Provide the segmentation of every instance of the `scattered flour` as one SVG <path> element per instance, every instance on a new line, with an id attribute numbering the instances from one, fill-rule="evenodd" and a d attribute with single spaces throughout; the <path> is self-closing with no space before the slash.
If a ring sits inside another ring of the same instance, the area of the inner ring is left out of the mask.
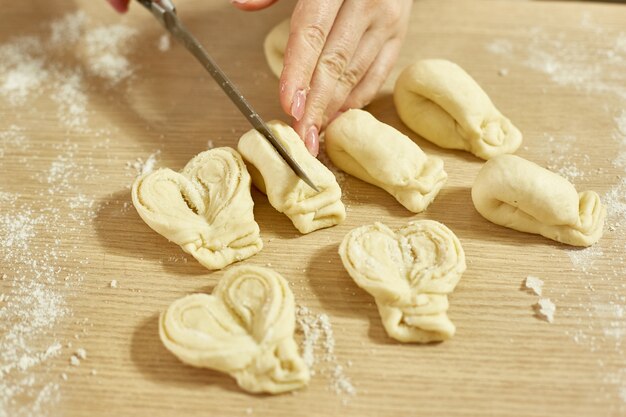
<path id="1" fill-rule="evenodd" d="M 134 38 L 137 32 L 134 28 L 122 25 L 112 25 L 108 26 L 98 27 L 89 31 L 85 34 L 87 63 L 88 68 L 91 73 L 104 79 L 114 85 L 127 78 L 132 75 L 133 71 L 131 64 L 125 54 L 130 41 Z"/>
<path id="2" fill-rule="evenodd" d="M 163 34 L 159 39 L 158 43 L 158 47 L 159 51 L 163 52 L 167 52 L 170 49 L 171 45 L 171 39 L 169 35 L 170 34 Z"/>
<path id="3" fill-rule="evenodd" d="M 135 170 L 136 176 L 144 175 L 153 171 L 160 155 L 161 150 L 157 150 L 149 155 L 145 162 L 142 158 L 138 158 L 134 161 L 126 163 L 127 168 L 132 168 Z"/>
<path id="4" fill-rule="evenodd" d="M 355 396 L 357 392 L 350 379 L 346 374 L 343 366 L 339 363 L 334 351 L 335 345 L 335 341 L 332 327 L 328 315 L 324 314 L 316 314 L 312 312 L 307 307 L 297 306 L 296 311 L 296 318 L 298 329 L 303 335 L 303 339 L 301 347 L 302 351 L 303 359 L 305 363 L 311 370 L 311 374 L 314 375 L 316 366 L 321 369 L 321 374 L 326 374 L 330 379 L 330 384 L 329 388 L 338 395 L 344 395 L 342 402 L 345 405 L 349 396 Z M 320 355 L 316 355 L 319 351 Z"/>
<path id="5" fill-rule="evenodd" d="M 0 127 L 0 167 L 7 163 L 21 163 L 27 168 L 21 174 L 29 177 L 28 189 L 24 195 L 0 188 L 0 261 L 5 269 L 1 271 L 2 291 L 0 298 L 0 417 L 22 417 L 56 415 L 55 404 L 60 400 L 61 384 L 68 379 L 66 373 L 51 375 L 51 364 L 62 352 L 64 343 L 69 348 L 71 344 L 58 339 L 57 327 L 70 319 L 73 313 L 66 298 L 75 295 L 83 278 L 82 266 L 90 263 L 81 247 L 72 243 L 92 228 L 84 228 L 95 216 L 96 197 L 78 192 L 76 185 L 101 177 L 91 162 L 91 153 L 96 150 L 99 157 L 106 148 L 105 130 L 94 130 L 89 127 L 89 106 L 87 85 L 91 84 L 89 77 L 94 75 L 113 85 L 132 75 L 132 66 L 126 57 L 135 29 L 120 26 L 87 25 L 89 18 L 82 12 L 76 12 L 54 21 L 38 35 L 17 37 L 0 44 L 0 106 L 12 110 L 14 123 Z M 26 128 L 20 124 L 21 114 L 37 114 L 39 97 L 56 107 L 58 127 L 74 133 L 90 133 L 86 140 L 77 140 L 71 134 L 65 142 L 40 141 L 36 148 Z M 33 172 L 31 162 L 49 160 L 49 169 Z M 75 363 L 87 357 L 85 349 L 78 349 L 70 361 Z"/>

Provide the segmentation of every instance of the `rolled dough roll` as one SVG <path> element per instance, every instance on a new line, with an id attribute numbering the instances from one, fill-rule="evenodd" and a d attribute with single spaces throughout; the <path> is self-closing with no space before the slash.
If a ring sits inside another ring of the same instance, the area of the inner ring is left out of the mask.
<path id="1" fill-rule="evenodd" d="M 592 191 L 577 192 L 575 188 L 570 182 L 556 174 L 516 155 L 501 155 L 490 160 L 483 166 L 475 180 L 472 190 L 472 200 L 478 212 L 489 221 L 519 231 L 537 234 L 567 244 L 577 246 L 589 246 L 597 242 L 602 235 L 606 211 L 597 194 Z"/>
<path id="2" fill-rule="evenodd" d="M 326 128 L 325 139 L 326 151 L 329 157 L 338 168 L 364 181 L 379 187 L 391 194 L 408 210 L 418 213 L 426 209 L 436 196 L 447 180 L 447 176 L 441 159 L 427 155 L 410 139 L 392 127 L 379 121 L 367 111 L 352 109 L 338 117 Z"/>
<path id="3" fill-rule="evenodd" d="M 257 131 L 252 129 L 239 139 L 238 150 L 248 164 L 254 185 L 267 195 L 271 205 L 280 212 L 288 216 L 299 231 L 304 234 L 341 223 L 346 217 L 345 207 L 341 201 L 341 190 L 332 172 L 308 152 L 303 142 L 292 128 L 281 122 L 273 121 L 268 123 L 276 137 L 307 174 L 320 191 L 315 191 L 297 176 L 267 140 Z"/>
<path id="4" fill-rule="evenodd" d="M 444 148 L 466 150 L 483 159 L 487 160 L 497 155 L 516 152 L 522 141 L 522 136 L 519 130 L 505 117 L 498 111 L 490 99 L 472 77 L 456 64 L 445 60 L 430 59 L 416 62 L 405 69 L 398 78 L 394 90 L 394 102 L 399 116 L 406 125 L 422 137 Z"/>

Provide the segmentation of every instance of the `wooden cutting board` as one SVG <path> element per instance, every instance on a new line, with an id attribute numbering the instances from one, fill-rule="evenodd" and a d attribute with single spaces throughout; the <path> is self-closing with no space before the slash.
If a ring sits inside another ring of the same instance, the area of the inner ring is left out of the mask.
<path id="1" fill-rule="evenodd" d="M 626 263 L 625 156 L 626 146 L 626 6 L 606 4 L 514 1 L 415 1 L 410 30 L 397 66 L 377 99 L 368 108 L 375 116 L 412 137 L 427 153 L 443 157 L 450 181 L 427 212 L 414 216 L 381 190 L 348 176 L 340 180 L 349 217 L 342 225 L 303 236 L 255 190 L 255 213 L 266 246 L 263 251 L 245 263 L 272 266 L 289 280 L 298 304 L 309 308 L 309 320 L 326 313 L 334 335 L 322 331 L 315 352 L 314 376 L 307 390 L 277 397 L 247 395 L 228 376 L 183 365 L 161 345 L 157 332 L 157 315 L 176 299 L 192 292 L 210 292 L 223 273 L 209 271 L 146 226 L 130 204 L 129 185 L 150 155 L 158 151 L 156 165 L 178 169 L 207 146 L 234 146 L 248 124 L 182 47 L 160 40 L 162 29 L 139 7 L 119 18 L 101 0 L 4 2 L 0 30 L 0 175 L 0 231 L 2 235 L 0 319 L 0 416 L 40 415 L 67 416 L 143 415 L 376 416 L 438 415 L 449 416 L 617 416 L 626 414 Z M 579 190 L 592 189 L 603 195 L 609 206 L 608 226 L 602 241 L 592 249 L 580 250 L 487 223 L 473 208 L 469 190 L 482 162 L 468 153 L 441 150 L 413 134 L 397 119 L 390 92 L 398 72 L 413 61 L 428 57 L 447 58 L 460 64 L 482 85 L 499 108 L 526 136 L 519 154 L 570 177 Z M 413 219 L 436 219 L 460 236 L 469 266 L 451 299 L 450 315 L 458 334 L 446 343 L 423 346 L 398 344 L 385 335 L 372 298 L 354 284 L 342 267 L 336 248 L 350 229 L 379 220 L 395 228 Z M 284 118 L 277 100 L 277 81 L 266 66 L 261 46 L 266 32 L 288 15 L 294 3 L 285 1 L 255 14 L 236 11 L 226 1 L 178 0 L 179 14 L 266 119 Z M 521 287 L 528 274 L 544 280 L 543 295 L 558 307 L 552 325 L 534 314 L 538 298 Z M 76 10 L 85 10 L 85 27 L 57 20 Z"/>

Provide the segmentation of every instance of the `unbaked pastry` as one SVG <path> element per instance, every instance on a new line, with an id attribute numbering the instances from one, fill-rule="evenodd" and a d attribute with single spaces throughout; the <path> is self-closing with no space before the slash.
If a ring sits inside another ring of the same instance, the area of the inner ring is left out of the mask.
<path id="1" fill-rule="evenodd" d="M 487 95 L 470 75 L 457 65 L 447 60 L 421 60 L 406 68 L 399 77 L 394 87 L 394 101 L 399 116 L 407 126 L 424 138 L 444 148 L 466 150 L 483 159 L 489 159 L 500 154 L 515 152 L 521 144 L 522 136 L 519 130 L 505 117 L 498 111 Z"/>
<path id="2" fill-rule="evenodd" d="M 466 267 L 464 251 L 458 239 L 451 230 L 442 224 L 431 220 L 421 220 L 412 222 L 395 232 L 381 223 L 360 227 L 347 234 L 340 245 L 339 252 L 344 266 L 356 284 L 374 296 L 385 329 L 389 336 L 403 342 L 414 342 L 425 343 L 449 339 L 455 334 L 455 327 L 446 314 L 449 306 L 447 295 L 453 291 Z"/>
<path id="3" fill-rule="evenodd" d="M 272 269 L 250 266 L 239 266 L 229 270 L 219 282 L 212 294 L 193 294 L 177 300 L 160 316 L 159 331 L 160 337 L 166 348 L 182 361 L 192 366 L 208 368 L 230 374 L 244 390 L 255 393 L 265 392 L 274 394 L 294 390 L 305 386 L 310 378 L 308 368 L 298 353 L 298 348 L 293 338 L 295 325 L 294 298 L 286 280 Z"/>
<path id="4" fill-rule="evenodd" d="M 303 142 L 292 128 L 278 121 L 272 121 L 267 124 L 276 137 L 307 174 L 320 191 L 315 191 L 296 175 L 264 136 L 255 130 L 250 130 L 239 139 L 238 149 L 248 165 L 254 185 L 268 196 L 269 202 L 276 210 L 287 215 L 299 231 L 304 234 L 323 228 L 333 226 L 342 222 L 346 215 L 345 207 L 341 201 L 341 190 L 332 172 L 308 152 Z"/>
<path id="5" fill-rule="evenodd" d="M 567 244 L 577 246 L 590 246 L 599 240 L 603 232 L 603 226 L 606 213 L 598 195 L 592 191 L 577 192 L 575 188 L 570 182 L 556 174 L 516 155 L 501 155 L 489 161 L 483 166 L 475 180 L 472 190 L 472 200 L 478 212 L 489 221 L 516 230 L 540 235 Z"/>
<path id="6" fill-rule="evenodd" d="M 443 162 L 440 158 L 428 156 L 410 139 L 392 127 L 379 121 L 369 113 L 362 110 L 354 109 L 345 112 L 331 123 L 326 130 L 325 137 L 326 152 L 333 163 L 342 170 L 364 181 L 382 188 L 395 197 L 404 207 L 416 213 L 423 211 L 434 199 L 447 180 Z"/>
<path id="7" fill-rule="evenodd" d="M 290 29 L 290 19 L 288 18 L 280 23 L 271 30 L 266 37 L 264 43 L 264 49 L 267 62 L 271 70 L 276 76 L 280 78 L 282 72 L 283 66 L 284 55 L 288 40 Z"/>
<path id="8" fill-rule="evenodd" d="M 180 173 L 165 168 L 137 177 L 132 189 L 132 201 L 141 218 L 155 231 L 175 243 L 209 269 L 220 269 L 234 262 L 248 258 L 263 249 L 259 228 L 254 219 L 253 210 L 253 202 L 250 191 L 251 181 L 250 176 L 241 157 L 234 149 L 222 147 L 200 153 L 189 162 Z"/>

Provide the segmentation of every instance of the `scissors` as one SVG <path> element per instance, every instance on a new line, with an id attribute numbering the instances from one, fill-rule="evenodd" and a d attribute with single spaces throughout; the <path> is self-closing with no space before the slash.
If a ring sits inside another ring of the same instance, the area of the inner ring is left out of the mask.
<path id="1" fill-rule="evenodd" d="M 199 42 L 186 28 L 178 18 L 175 7 L 171 0 L 136 0 L 156 17 L 169 33 L 183 44 L 205 68 L 255 129 L 261 133 L 272 145 L 298 177 L 316 191 L 320 191 L 298 164 L 289 154 L 281 143 L 276 138 L 259 115 L 206 51 Z"/>

